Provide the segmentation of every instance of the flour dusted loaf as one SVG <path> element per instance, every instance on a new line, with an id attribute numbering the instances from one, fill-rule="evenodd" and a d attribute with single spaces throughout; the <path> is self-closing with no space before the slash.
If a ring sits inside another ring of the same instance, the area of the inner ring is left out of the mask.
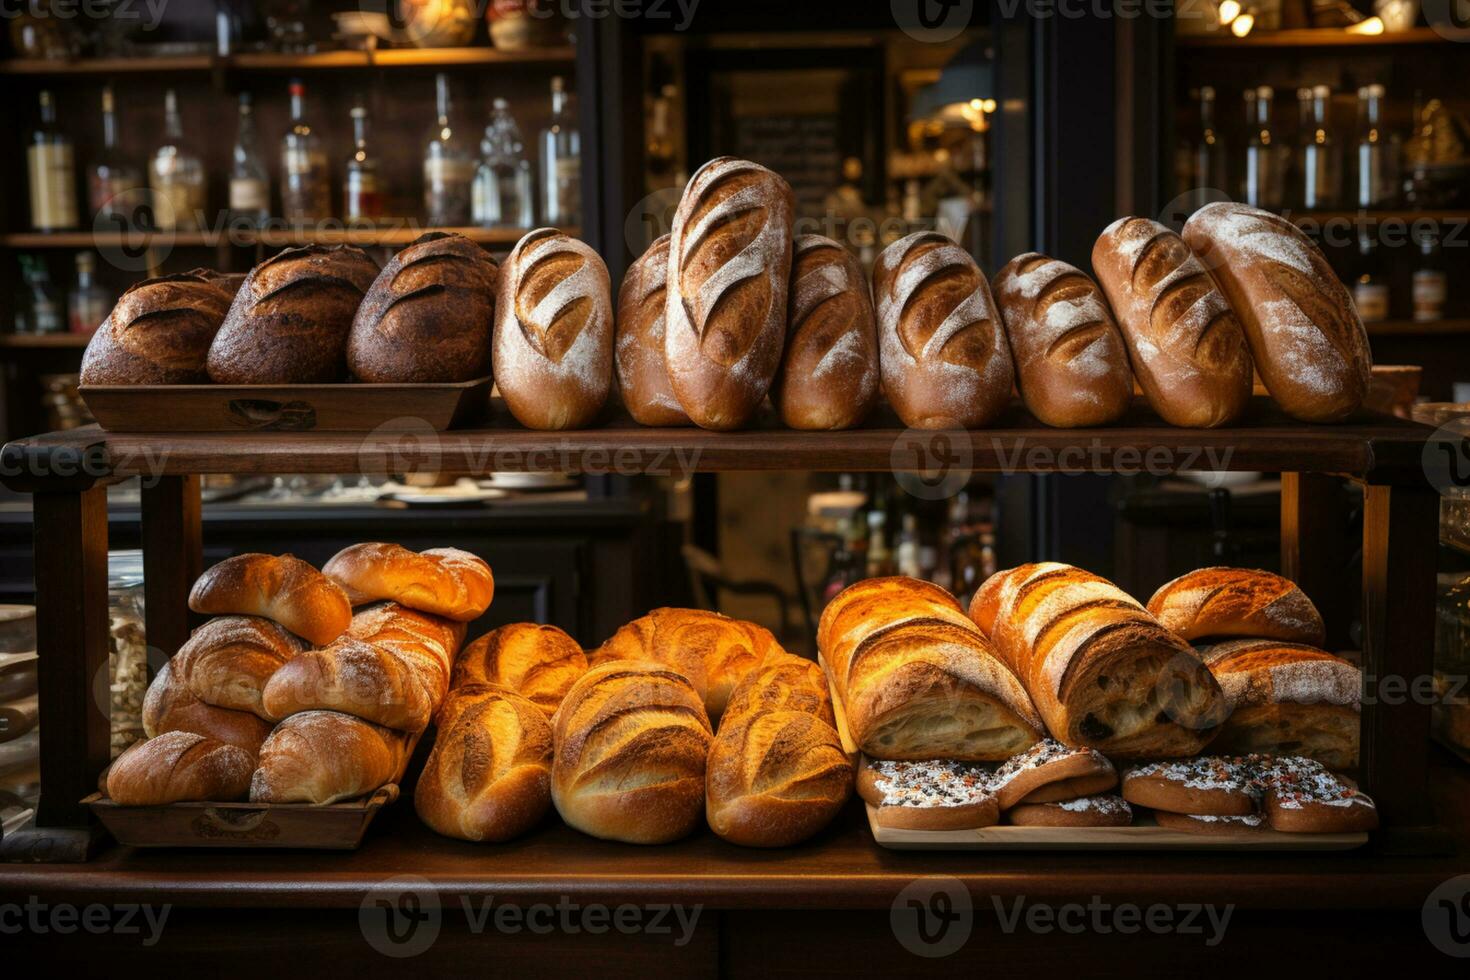
<path id="1" fill-rule="evenodd" d="M 980 427 L 992 420 L 1008 402 L 1014 378 L 1011 355 L 986 277 L 964 249 L 938 232 L 916 232 L 889 245 L 879 256 L 873 272 L 882 384 L 886 397 L 906 426 L 929 429 Z"/>
<path id="2" fill-rule="evenodd" d="M 1268 571 L 1226 567 L 1210 567 L 1189 572 L 1161 586 L 1148 601 L 1148 610 L 1165 626 L 1187 640 L 1233 637 L 1266 638 L 1322 646 L 1326 629 L 1319 611 L 1301 589 L 1290 580 Z"/>
<path id="3" fill-rule="evenodd" d="M 106 795 L 121 806 L 156 806 L 185 801 L 205 801 L 228 802 L 243 799 L 249 787 L 255 760 L 251 753 L 240 747 L 190 732 L 172 731 L 135 743 L 113 762 L 106 775 Z"/>
<path id="4" fill-rule="evenodd" d="M 764 402 L 779 367 L 786 333 L 795 200 L 790 187 L 778 174 L 750 161 L 720 156 L 707 162 L 690 178 L 674 216 L 669 249 L 666 299 L 665 354 L 670 383 L 681 407 L 694 423 L 706 429 L 725 430 L 741 428 Z"/>
<path id="5" fill-rule="evenodd" d="M 129 287 L 89 341 L 81 361 L 81 385 L 162 385 L 207 383 L 206 357 L 230 307 L 234 291 L 211 272 L 202 270 L 144 280 Z"/>
<path id="6" fill-rule="evenodd" d="M 1244 333 L 1224 293 L 1181 237 L 1157 221 L 1130 216 L 1114 222 L 1099 236 L 1092 253 L 1093 269 L 1107 297 L 1129 348 L 1134 375 L 1155 411 L 1170 425 L 1205 428 L 1226 425 L 1238 419 L 1249 405 L 1253 369 Z"/>
<path id="7" fill-rule="evenodd" d="M 273 721 L 261 702 L 265 686 L 278 669 L 303 651 L 305 645 L 299 637 L 273 621 L 257 616 L 217 616 L 196 629 L 170 662 L 171 675 L 198 699 L 215 707 L 250 713 Z"/>
<path id="8" fill-rule="evenodd" d="M 570 636 L 555 626 L 531 623 L 515 623 L 496 628 L 467 646 L 454 665 L 452 688 L 457 689 L 481 685 L 497 685 L 516 692 L 534 703 L 549 717 L 554 713 L 570 688 L 588 668 L 587 658 L 581 646 Z"/>
<path id="9" fill-rule="evenodd" d="M 772 397 L 786 425 L 796 429 L 819 430 L 847 429 L 862 422 L 878 399 L 879 365 L 876 328 L 869 284 L 854 254 L 837 242 L 820 235 L 799 235 L 795 240 L 789 303 L 789 328 L 785 355 Z"/>
<path id="10" fill-rule="evenodd" d="M 145 735 L 150 738 L 174 731 L 188 732 L 240 747 L 254 756 L 273 727 L 269 721 L 252 712 L 219 707 L 209 704 L 198 697 L 177 677 L 172 663 L 165 663 L 147 689 L 142 709 L 142 722 Z"/>
<path id="11" fill-rule="evenodd" d="M 1301 229 L 1285 218 L 1236 202 L 1214 202 L 1198 210 L 1184 226 L 1183 237 L 1213 275 L 1230 302 L 1242 327 L 1258 372 L 1274 400 L 1291 416 L 1309 422 L 1338 422 L 1359 408 L 1367 392 L 1371 369 L 1369 338 L 1350 295 L 1318 248 Z"/>
<path id="12" fill-rule="evenodd" d="M 615 365 L 623 403 L 635 421 L 645 426 L 675 426 L 691 424 L 688 416 L 680 406 L 671 386 L 665 360 L 666 291 L 670 236 L 662 235 L 626 271 L 619 291 L 615 345 Z"/>
<path id="13" fill-rule="evenodd" d="M 251 802 L 328 804 L 362 796 L 400 778 L 408 761 L 411 737 L 337 711 L 314 710 L 293 714 L 279 723 L 261 748 L 258 766 L 250 781 Z"/>
<path id="14" fill-rule="evenodd" d="M 611 387 L 614 322 L 609 274 L 600 256 L 591 247 L 552 228 L 540 228 L 525 235 L 512 250 L 500 270 L 499 295 L 493 330 L 492 367 L 497 387 L 516 420 L 530 429 L 557 430 L 586 427 L 602 408 Z"/>
<path id="15" fill-rule="evenodd" d="M 313 644 L 323 645 L 338 637 L 351 622 L 352 610 L 346 593 L 310 564 L 289 554 L 277 556 L 257 553 L 247 553 L 228 558 L 208 568 L 194 584 L 189 595 L 189 609 L 201 614 L 258 616 L 270 619 Z"/>
<path id="16" fill-rule="evenodd" d="M 498 269 L 486 250 L 462 235 L 430 231 L 401 250 L 380 271 L 355 314 L 347 348 L 347 364 L 352 375 L 360 381 L 374 383 L 464 382 L 490 373 L 490 337 L 494 314 Z"/>
<path id="17" fill-rule="evenodd" d="M 1133 393 L 1133 376 L 1125 343 L 1098 285 L 1078 268 L 1035 252 L 1014 257 L 996 276 L 992 284 L 1014 361 L 1019 391 L 1029 411 L 1045 424 L 1058 427 L 1100 426 L 1116 421 L 1130 406 Z"/>

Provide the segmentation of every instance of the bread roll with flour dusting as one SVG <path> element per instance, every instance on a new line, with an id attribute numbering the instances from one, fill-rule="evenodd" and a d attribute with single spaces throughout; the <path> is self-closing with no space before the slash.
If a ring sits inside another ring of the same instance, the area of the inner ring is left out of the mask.
<path id="1" fill-rule="evenodd" d="M 557 430 L 581 428 L 590 423 L 604 404 L 611 385 L 614 322 L 609 273 L 600 256 L 587 245 L 554 229 L 544 228 L 530 232 L 514 247 L 501 268 L 492 344 L 492 371 L 500 392 L 517 421 L 531 429 Z"/>
<path id="2" fill-rule="evenodd" d="M 664 352 L 671 385 L 682 408 L 696 424 L 706 429 L 727 430 L 742 427 L 762 404 L 780 365 L 786 331 L 788 285 L 791 267 L 794 196 L 785 179 L 756 163 L 720 156 L 706 163 L 691 177 L 675 214 L 670 241 Z"/>
<path id="3" fill-rule="evenodd" d="M 619 292 L 615 347 L 615 361 L 619 386 L 624 404 L 635 421 L 646 426 L 687 425 L 691 422 L 673 393 L 665 361 L 666 288 L 670 237 L 664 234 L 654 241 L 645 252 L 626 272 Z"/>
<path id="4" fill-rule="evenodd" d="M 954 242 L 937 232 L 916 232 L 889 245 L 880 255 L 872 275 L 877 312 L 882 383 L 887 398 L 906 426 L 929 429 L 981 427 L 993 419 L 1009 401 L 1013 378 L 1012 359 L 986 278 L 969 254 Z"/>

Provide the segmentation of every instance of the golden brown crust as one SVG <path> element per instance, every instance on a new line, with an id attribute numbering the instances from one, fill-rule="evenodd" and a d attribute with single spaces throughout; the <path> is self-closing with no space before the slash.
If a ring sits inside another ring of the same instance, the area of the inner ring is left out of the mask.
<path id="1" fill-rule="evenodd" d="M 475 685 L 499 685 L 514 691 L 533 702 L 549 717 L 553 715 L 570 688 L 588 668 L 587 657 L 579 644 L 563 631 L 554 626 L 530 623 L 517 623 L 500 627 L 472 642 L 457 660 L 451 682 L 454 689 Z"/>
<path id="2" fill-rule="evenodd" d="M 1220 816 L 1179 814 L 1157 809 L 1152 815 L 1158 826 L 1165 829 L 1183 832 L 1219 836 L 1250 836 L 1270 831 L 1263 814 L 1254 814 L 1235 816 Z"/>
<path id="3" fill-rule="evenodd" d="M 1262 570 L 1222 567 L 1209 567 L 1190 572 L 1161 586 L 1148 602 L 1148 610 L 1165 626 L 1189 641 L 1210 637 L 1256 637 L 1321 646 L 1326 632 L 1321 615 L 1309 598 L 1290 579 Z"/>
<path id="4" fill-rule="evenodd" d="M 208 568 L 194 584 L 189 595 L 189 609 L 201 614 L 258 616 L 270 619 L 313 644 L 324 645 L 337 638 L 350 624 L 352 613 L 348 598 L 344 591 L 308 563 L 288 554 L 278 556 L 249 553 L 228 558 Z"/>
<path id="5" fill-rule="evenodd" d="M 262 706 L 268 718 L 278 721 L 298 712 L 317 709 L 339 711 L 398 731 L 421 732 L 426 728 L 440 702 L 438 679 L 432 665 L 422 660 L 405 660 L 382 648 L 345 635 L 326 647 L 303 652 L 277 669 L 262 690 Z"/>
<path id="6" fill-rule="evenodd" d="M 131 745 L 113 762 L 106 776 L 107 796 L 115 803 L 126 806 L 155 806 L 186 801 L 230 802 L 244 798 L 249 788 L 256 757 L 244 749 L 190 732 L 172 731 Z"/>
<path id="7" fill-rule="evenodd" d="M 734 688 L 720 717 L 721 727 L 735 719 L 765 711 L 799 711 L 812 715 L 835 729 L 836 723 L 828 685 L 821 667 L 813 661 L 774 649 L 766 655 L 759 666 L 747 673 Z"/>
<path id="8" fill-rule="evenodd" d="M 487 562 L 471 553 L 452 548 L 438 548 L 416 553 L 393 543 L 360 543 L 341 550 L 323 566 L 323 574 L 343 588 L 353 606 L 381 600 L 391 600 L 409 608 L 463 622 L 471 621 L 484 613 L 491 603 L 494 592 L 493 574 Z"/>
<path id="9" fill-rule="evenodd" d="M 795 201 L 790 186 L 778 174 L 749 161 L 717 156 L 698 169 L 688 183 L 674 216 L 670 244 L 664 355 L 672 388 L 681 406 L 695 424 L 708 429 L 725 430 L 742 427 L 760 407 L 779 368 L 785 337 Z"/>
<path id="10" fill-rule="evenodd" d="M 876 805 L 873 817 L 880 826 L 893 829 L 924 830 L 936 831 L 978 829 L 999 824 L 1001 812 L 995 798 L 991 796 L 970 804 L 924 807 L 896 805 Z"/>
<path id="11" fill-rule="evenodd" d="M 209 348 L 230 307 L 234 293 L 217 276 L 202 269 L 146 280 L 128 287 L 89 342 L 82 358 L 80 380 L 82 385 L 163 385 L 208 383 L 205 363 Z"/>
<path id="12" fill-rule="evenodd" d="M 665 361 L 664 345 L 667 298 L 666 288 L 670 236 L 662 235 L 628 268 L 619 290 L 615 347 L 615 362 L 622 400 L 634 420 L 645 426 L 676 426 L 692 424 L 673 393 Z"/>
<path id="13" fill-rule="evenodd" d="M 328 246 L 311 245 L 300 248 L 287 248 L 253 268 L 236 294 L 228 313 L 209 350 L 207 368 L 210 379 L 219 385 L 300 384 L 340 381 L 346 374 L 346 348 L 356 310 L 379 272 L 377 265 L 361 250 L 348 245 Z"/>
<path id="14" fill-rule="evenodd" d="M 1131 807 L 1121 797 L 1088 795 L 1068 800 L 1020 804 L 1008 811 L 1007 818 L 1011 824 L 1020 826 L 1071 827 L 1114 827 L 1131 825 L 1133 818 Z"/>
<path id="15" fill-rule="evenodd" d="M 270 722 L 251 712 L 216 707 L 201 700 L 175 675 L 172 665 L 166 662 L 150 684 L 142 707 L 142 723 L 146 737 L 153 738 L 171 731 L 189 732 L 237 746 L 255 755 L 273 727 Z"/>
<path id="16" fill-rule="evenodd" d="M 255 802 L 327 804 L 362 796 L 401 778 L 410 750 L 409 736 L 336 711 L 312 710 L 291 715 L 279 723 L 261 748 L 259 763 L 250 783 L 250 801 Z"/>
<path id="17" fill-rule="evenodd" d="M 306 645 L 295 635 L 275 622 L 254 616 L 219 616 L 207 622 L 196 630 L 170 661 L 173 676 L 197 698 L 216 707 L 249 712 L 271 721 L 262 704 L 262 692 L 272 675 L 282 666 L 304 650 Z"/>
<path id="18" fill-rule="evenodd" d="M 788 428 L 811 430 L 839 430 L 860 424 L 876 404 L 879 376 L 877 333 L 869 283 L 855 256 L 836 241 L 819 235 L 802 235 L 795 238 L 789 297 L 788 338 L 781 368 L 772 391 L 772 399 Z"/>
<path id="19" fill-rule="evenodd" d="M 382 268 L 355 314 L 346 354 L 350 373 L 360 381 L 378 383 L 463 382 L 490 374 L 490 338 L 499 270 L 486 250 L 462 235 L 430 231 L 401 250 Z"/>
<path id="20" fill-rule="evenodd" d="M 1060 427 L 1100 426 L 1116 421 L 1130 406 L 1133 393 L 1133 377 L 1125 342 L 1097 284 L 1083 272 L 1070 264 L 1033 252 L 1017 256 L 996 275 L 992 284 L 1014 361 L 1018 387 L 1029 411 L 1045 424 Z"/>

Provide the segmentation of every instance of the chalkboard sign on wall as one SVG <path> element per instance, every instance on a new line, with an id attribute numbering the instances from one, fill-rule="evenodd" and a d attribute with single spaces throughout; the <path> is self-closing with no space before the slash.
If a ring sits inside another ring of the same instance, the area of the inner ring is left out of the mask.
<path id="1" fill-rule="evenodd" d="M 825 198 L 839 182 L 842 154 L 839 143 L 839 127 L 837 118 L 829 116 L 766 116 L 736 119 L 734 129 L 735 155 L 755 161 L 780 174 L 790 183 L 796 198 L 798 216 L 817 218 L 822 216 Z"/>

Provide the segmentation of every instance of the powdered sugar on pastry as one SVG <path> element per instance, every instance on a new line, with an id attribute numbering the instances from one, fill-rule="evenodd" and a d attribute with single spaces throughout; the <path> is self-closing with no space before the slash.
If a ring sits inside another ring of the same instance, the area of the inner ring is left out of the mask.
<path id="1" fill-rule="evenodd" d="M 1121 796 L 1109 794 L 1096 796 L 1082 797 L 1073 800 L 1063 801 L 1056 804 L 1060 809 L 1070 812 L 1094 812 L 1106 814 L 1132 813 L 1132 808 Z"/>
<path id="2" fill-rule="evenodd" d="M 1090 748 L 1072 748 L 1054 739 L 1043 739 L 999 766 L 992 775 L 992 789 L 999 789 L 1023 773 L 1072 756 L 1088 756 L 1096 762 L 1099 768 L 1106 768 L 1110 765 L 1100 753 Z"/>
<path id="3" fill-rule="evenodd" d="M 875 786 L 883 795 L 883 806 L 938 807 L 966 806 L 985 801 L 993 795 L 990 771 L 978 765 L 949 760 L 895 761 L 869 760 L 867 764 L 875 774 Z"/>

